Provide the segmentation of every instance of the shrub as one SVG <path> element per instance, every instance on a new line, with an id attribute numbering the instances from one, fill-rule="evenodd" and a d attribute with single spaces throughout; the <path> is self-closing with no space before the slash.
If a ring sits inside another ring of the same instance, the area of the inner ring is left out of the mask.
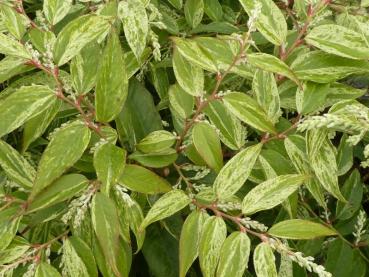
<path id="1" fill-rule="evenodd" d="M 238 277 L 343 276 L 356 277 L 365 276 L 369 259 L 367 225 L 368 190 L 364 183 L 368 180 L 369 152 L 369 108 L 365 93 L 369 78 L 369 21 L 367 11 L 369 1 L 291 0 L 278 1 L 266 0 L 110 0 L 2 0 L 0 6 L 0 138 L 0 276 L 102 276 L 106 277 L 145 276 L 169 277 L 173 276 Z"/>

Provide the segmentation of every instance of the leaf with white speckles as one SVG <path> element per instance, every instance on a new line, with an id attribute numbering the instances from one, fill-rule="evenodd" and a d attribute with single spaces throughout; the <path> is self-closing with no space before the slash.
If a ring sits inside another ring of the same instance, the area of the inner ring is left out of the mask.
<path id="1" fill-rule="evenodd" d="M 277 277 L 277 272 L 275 262 L 275 256 L 274 256 L 272 248 L 266 243 L 260 243 L 255 249 L 253 259 L 255 269 L 257 277 Z"/>
<path id="2" fill-rule="evenodd" d="M 250 247 L 251 243 L 249 238 L 246 233 L 242 232 L 233 232 L 224 242 L 221 251 L 219 263 L 216 276 L 219 277 L 230 277 L 228 276 L 237 277 L 242 277 L 248 265 L 249 258 L 250 252 Z"/>
<path id="3" fill-rule="evenodd" d="M 102 63 L 98 71 L 95 95 L 96 119 L 101 122 L 108 122 L 116 118 L 123 107 L 128 94 L 128 79 L 125 67 L 125 62 L 118 35 L 114 32 L 112 32 L 108 39 L 108 41 L 102 56 Z"/>
<path id="4" fill-rule="evenodd" d="M 205 221 L 202 233 L 200 240 L 199 249 L 199 258 L 201 270 L 204 277 L 211 277 L 215 275 L 216 270 L 220 257 L 222 245 L 226 238 L 227 232 L 226 225 L 224 221 L 221 217 L 212 216 Z"/>
<path id="5" fill-rule="evenodd" d="M 244 198 L 242 204 L 242 212 L 245 214 L 251 214 L 255 213 L 259 211 L 270 209 L 280 204 L 289 197 L 292 193 L 296 191 L 303 182 L 308 179 L 306 175 L 294 174 L 287 175 L 283 175 L 267 180 L 253 188 Z"/>
<path id="6" fill-rule="evenodd" d="M 123 23 L 124 33 L 130 47 L 138 60 L 139 60 L 146 46 L 146 41 L 148 34 L 149 30 L 149 26 L 148 19 L 145 8 L 141 0 L 131 0 L 129 1 L 123 1 L 119 3 L 119 9 L 118 13 Z"/>
<path id="7" fill-rule="evenodd" d="M 32 199 L 42 190 L 49 185 L 61 175 L 76 162 L 78 161 L 87 147 L 90 139 L 91 133 L 87 126 L 84 123 L 77 121 L 70 123 L 58 130 L 53 135 L 51 140 L 44 152 L 39 163 L 36 178 L 30 198 Z"/>
<path id="8" fill-rule="evenodd" d="M 0 101 L 0 138 L 11 132 L 25 123 L 29 119 L 39 114 L 54 104 L 57 99 L 53 91 L 49 87 L 45 86 L 34 85 L 32 86 L 28 86 L 22 87 L 17 90 L 13 93 L 4 99 Z"/>
<path id="9" fill-rule="evenodd" d="M 262 144 L 261 143 L 254 146 L 251 146 L 243 150 L 236 155 L 222 168 L 217 177 L 214 183 L 213 187 L 218 199 L 226 199 L 230 197 L 236 193 L 240 189 L 247 179 L 252 170 L 262 148 Z"/>
<path id="10" fill-rule="evenodd" d="M 32 187 L 33 183 L 36 173 L 35 169 L 30 165 L 26 159 L 17 152 L 17 151 L 4 141 L 0 140 L 0 167 L 2 168 L 9 178 L 13 180 L 28 189 Z"/>
<path id="11" fill-rule="evenodd" d="M 96 40 L 109 30 L 110 24 L 106 17 L 89 14 L 75 19 L 67 24 L 58 35 L 57 39 L 56 39 L 53 51 L 54 55 L 54 59 L 59 67 L 60 66 L 66 63 L 80 52 L 87 44 Z"/>
<path id="12" fill-rule="evenodd" d="M 157 200 L 154 204 L 146 216 L 141 224 L 140 229 L 144 229 L 153 222 L 161 220 L 170 216 L 181 210 L 189 204 L 191 203 L 191 199 L 181 190 L 173 190 L 163 195 L 159 200 Z"/>

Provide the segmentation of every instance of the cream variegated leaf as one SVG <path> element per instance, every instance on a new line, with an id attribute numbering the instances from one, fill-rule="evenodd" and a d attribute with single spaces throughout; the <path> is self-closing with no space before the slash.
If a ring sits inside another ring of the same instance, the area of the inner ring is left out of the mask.
<path id="1" fill-rule="evenodd" d="M 45 0 L 43 3 L 43 11 L 47 20 L 48 20 L 51 25 L 54 25 L 63 19 L 68 13 L 72 6 L 72 0 Z"/>
<path id="2" fill-rule="evenodd" d="M 292 193 L 296 191 L 302 183 L 308 179 L 307 175 L 295 174 L 291 174 L 289 175 L 281 175 L 271 179 L 267 180 L 253 188 L 244 198 L 242 204 L 242 212 L 245 214 L 251 214 L 255 213 L 259 211 L 270 209 L 280 204 L 289 197 Z"/>
<path id="3" fill-rule="evenodd" d="M 220 257 L 220 251 L 225 240 L 227 232 L 226 225 L 222 218 L 215 216 L 207 218 L 204 224 L 203 229 L 200 240 L 199 247 L 199 258 L 201 270 L 204 277 L 208 277 L 215 276 L 217 265 L 219 261 Z"/>
<path id="4" fill-rule="evenodd" d="M 20 155 L 17 151 L 4 141 L 0 140 L 0 166 L 4 171 L 8 177 L 23 186 L 24 188 L 29 189 L 33 186 L 34 179 L 36 175 L 36 171 L 35 170 L 24 157 Z"/>
<path id="5" fill-rule="evenodd" d="M 91 133 L 88 127 L 83 123 L 79 121 L 69 123 L 55 132 L 52 137 L 39 162 L 36 177 L 30 197 L 32 199 L 45 188 L 48 186 L 60 176 L 77 161 L 78 161 L 87 147 L 91 136 Z M 66 149 L 65 145 L 70 145 Z"/>
<path id="6" fill-rule="evenodd" d="M 3 137 L 4 135 L 9 133 L 21 126 L 29 119 L 36 116 L 54 104 L 57 100 L 53 90 L 46 86 L 36 85 L 30 86 L 25 86 L 18 89 L 13 93 L 7 97 L 0 100 L 0 137 Z"/>
<path id="7" fill-rule="evenodd" d="M 146 42 L 149 31 L 149 26 L 148 17 L 146 12 L 145 7 L 141 0 L 132 0 L 128 1 L 121 1 L 119 4 L 119 8 L 118 12 L 119 16 L 123 23 L 124 33 L 130 47 L 138 60 L 140 60 L 142 54 L 146 46 Z"/>
<path id="8" fill-rule="evenodd" d="M 253 259 L 256 275 L 258 277 L 277 277 L 277 272 L 275 262 L 275 257 L 273 253 L 273 251 L 270 245 L 266 243 L 263 242 L 256 246 L 254 253 Z"/>
<path id="9" fill-rule="evenodd" d="M 54 59 L 58 66 L 60 66 L 66 63 L 74 57 L 88 44 L 96 40 L 103 35 L 106 34 L 110 27 L 109 18 L 104 17 L 90 14 L 75 19 L 67 24 L 58 35 L 54 45 L 53 53 L 54 55 Z"/>
<path id="10" fill-rule="evenodd" d="M 247 179 L 252 170 L 260 152 L 262 147 L 262 143 L 256 145 L 247 147 L 247 148 L 241 151 L 230 160 L 226 164 L 221 170 L 215 180 L 213 187 L 218 199 L 226 199 L 230 197 L 236 193 L 240 189 Z"/>
<path id="11" fill-rule="evenodd" d="M 245 138 L 247 134 L 247 129 L 243 126 L 241 121 L 228 110 L 222 102 L 218 101 L 212 101 L 204 111 L 212 123 L 216 126 L 220 133 L 219 134 L 221 140 L 225 145 L 233 150 L 239 150 L 245 143 Z"/>
<path id="12" fill-rule="evenodd" d="M 281 114 L 280 107 L 280 99 L 276 81 L 274 75 L 270 73 L 260 70 L 256 70 L 252 85 L 253 91 L 259 104 L 264 110 L 268 117 L 272 122 L 277 122 Z"/>
<path id="13" fill-rule="evenodd" d="M 163 195 L 159 200 L 157 200 L 154 204 L 146 216 L 141 224 L 140 229 L 142 230 L 152 223 L 163 219 L 168 217 L 181 210 L 189 204 L 191 203 L 191 199 L 181 190 L 173 190 Z"/>
<path id="14" fill-rule="evenodd" d="M 12 56 L 28 60 L 32 59 L 32 55 L 31 54 L 27 49 L 26 47 L 16 40 L 7 35 L 0 33 L 0 53 L 6 55 Z"/>
<path id="15" fill-rule="evenodd" d="M 255 100 L 249 96 L 243 93 L 237 92 L 232 92 L 223 97 L 223 102 L 228 109 L 238 118 L 242 121 L 254 128 L 258 130 L 266 132 L 275 133 L 276 131 L 273 123 L 269 120 L 267 116 L 263 110 Z"/>
<path id="16" fill-rule="evenodd" d="M 338 169 L 336 159 L 336 154 L 333 147 L 328 139 L 326 130 L 316 129 L 318 130 L 312 130 L 307 132 L 307 136 L 306 140 L 307 150 L 309 161 L 315 175 L 319 181 L 322 186 L 335 197 L 341 201 L 346 202 L 346 200 L 342 194 L 339 187 L 338 180 Z"/>
<path id="17" fill-rule="evenodd" d="M 204 75 L 203 71 L 199 66 L 193 65 L 184 58 L 179 52 L 175 50 L 173 56 L 173 69 L 177 80 L 180 86 L 189 94 L 193 96 L 200 96 L 204 94 Z"/>
<path id="18" fill-rule="evenodd" d="M 246 233 L 242 232 L 234 232 L 226 238 L 222 246 L 221 250 L 221 254 L 217 271 L 216 276 L 219 277 L 226 277 L 231 276 L 238 277 L 242 277 L 248 265 L 251 243 L 249 238 Z"/>
<path id="19" fill-rule="evenodd" d="M 195 260 L 198 256 L 199 248 L 199 244 L 205 220 L 207 219 L 208 215 L 202 211 L 194 211 L 189 215 L 188 215 L 183 225 L 180 237 L 179 246 L 179 267 L 180 277 L 185 277 L 187 272 Z"/>
<path id="20" fill-rule="evenodd" d="M 287 34 L 287 24 L 285 19 L 281 11 L 275 3 L 271 0 L 240 0 L 241 4 L 250 17 L 254 10 L 258 10 L 257 6 L 260 5 L 260 12 L 257 16 L 256 21 L 256 27 L 261 34 L 269 41 L 276 45 L 281 45 L 286 40 Z"/>
<path id="21" fill-rule="evenodd" d="M 328 53 L 337 55 L 343 57 L 353 59 L 362 59 L 364 60 L 369 58 L 369 48 L 368 41 L 364 38 L 362 34 L 355 31 L 351 29 L 341 26 L 333 24 L 325 24 L 316 27 L 309 32 L 305 40 L 310 44 Z"/>

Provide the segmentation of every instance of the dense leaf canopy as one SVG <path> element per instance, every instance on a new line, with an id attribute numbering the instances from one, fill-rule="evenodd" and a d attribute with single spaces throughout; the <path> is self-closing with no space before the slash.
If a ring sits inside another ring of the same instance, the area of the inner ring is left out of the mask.
<path id="1" fill-rule="evenodd" d="M 308 277 L 364 277 L 369 275 L 369 238 L 367 214 L 369 203 L 369 104 L 367 91 L 369 84 L 369 0 L 0 0 L 0 277 L 98 277 L 126 277 L 130 276 L 181 277 Z"/>

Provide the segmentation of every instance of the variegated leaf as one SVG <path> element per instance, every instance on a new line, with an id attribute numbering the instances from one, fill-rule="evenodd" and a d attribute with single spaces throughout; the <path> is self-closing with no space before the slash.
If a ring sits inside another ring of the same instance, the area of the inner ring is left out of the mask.
<path id="1" fill-rule="evenodd" d="M 163 219 L 168 217 L 181 210 L 189 204 L 191 203 L 191 199 L 181 190 L 173 190 L 163 195 L 159 200 L 157 200 L 154 204 L 146 216 L 141 224 L 140 229 L 142 230 L 152 223 Z"/>
<path id="2" fill-rule="evenodd" d="M 218 175 L 213 185 L 214 191 L 219 199 L 226 199 L 230 197 L 236 193 L 240 189 L 247 179 L 252 170 L 260 152 L 262 147 L 261 143 L 254 146 L 251 146 L 245 149 L 240 152 L 229 161 L 227 163 L 221 170 Z"/>
<path id="3" fill-rule="evenodd" d="M 307 176 L 298 174 L 292 174 L 288 175 L 283 175 L 267 180 L 253 188 L 244 198 L 242 204 L 242 212 L 245 214 L 251 214 L 255 213 L 259 211 L 270 209 L 280 204 L 290 196 L 294 192 L 295 192 L 302 183 L 307 180 Z"/>
<path id="4" fill-rule="evenodd" d="M 129 1 L 121 1 L 119 4 L 119 9 L 118 13 L 123 23 L 124 32 L 127 40 L 133 52 L 139 61 L 146 46 L 146 41 L 148 34 L 149 30 L 149 26 L 148 19 L 146 12 L 145 7 L 141 0 L 131 0 Z"/>
<path id="5" fill-rule="evenodd" d="M 225 223 L 221 217 L 213 216 L 206 219 L 201 236 L 199 246 L 199 258 L 201 270 L 204 277 L 210 277 L 215 276 L 216 270 L 220 257 L 222 245 L 226 238 L 227 231 Z"/>

